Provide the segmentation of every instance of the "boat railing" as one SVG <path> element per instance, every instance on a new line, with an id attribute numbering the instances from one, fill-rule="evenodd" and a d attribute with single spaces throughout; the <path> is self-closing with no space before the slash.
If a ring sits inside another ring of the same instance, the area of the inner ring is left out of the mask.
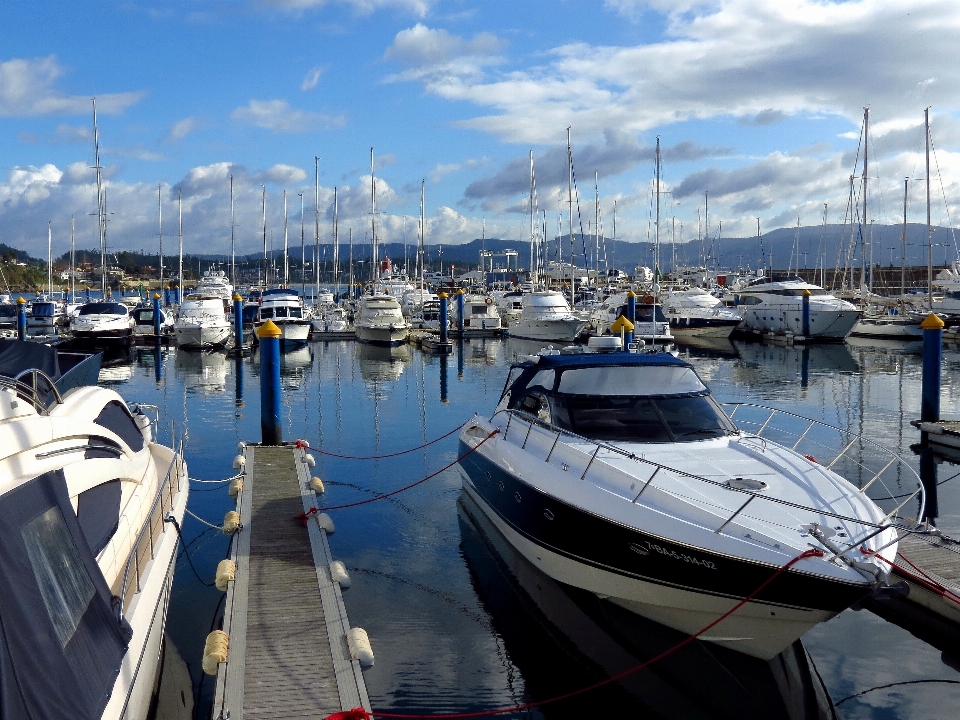
<path id="1" fill-rule="evenodd" d="M 886 514 L 879 522 L 833 512 L 823 507 L 813 507 L 765 494 L 759 489 L 751 489 L 751 482 L 738 477 L 718 480 L 701 476 L 652 460 L 611 443 L 590 439 L 515 409 L 499 410 L 490 420 L 501 414 L 508 415 L 502 438 L 526 450 L 533 429 L 537 427 L 556 434 L 543 461 L 550 462 L 562 437 L 576 444 L 593 445 L 593 450 L 578 449 L 586 463 L 578 479 L 590 481 L 591 469 L 601 450 L 629 459 L 649 469 L 650 473 L 631 501 L 635 504 L 648 503 L 643 494 L 652 486 L 692 503 L 703 504 L 710 512 L 727 511 L 728 515 L 720 515 L 715 533 L 719 534 L 755 500 L 811 513 L 811 526 L 820 526 L 820 518 L 829 518 L 861 526 L 865 534 L 852 539 L 845 547 L 836 546 L 835 555 L 841 556 L 889 529 L 895 529 L 898 540 L 903 534 L 927 532 L 913 518 L 901 517 L 900 511 L 916 498 L 919 504 L 916 517 L 922 517 L 926 498 L 924 488 L 918 474 L 897 454 L 868 439 L 818 421 L 772 408 L 737 402 L 738 410 L 744 407 L 767 411 L 765 417 L 759 424 L 757 432 L 740 432 L 737 441 L 746 445 L 755 445 L 756 452 L 765 453 L 777 447 L 804 454 L 799 448 L 805 443 L 814 443 L 822 450 L 831 446 L 819 437 L 819 431 L 827 430 L 839 433 L 843 440 L 838 452 L 822 467 L 843 476 L 837 465 L 847 465 L 859 469 L 867 480 L 854 483 L 865 496 L 872 487 L 880 486 L 890 494 L 886 499 L 869 496 Z M 683 494 L 680 489 L 661 483 L 667 475 L 701 483 L 739 494 L 743 501 L 737 501 L 732 508 L 698 497 Z M 792 447 L 762 434 L 774 434 L 776 414 L 807 423 L 797 435 Z M 903 493 L 893 493 L 885 478 L 896 474 L 899 485 L 916 482 L 916 488 Z M 805 454 L 807 459 L 819 463 L 812 454 Z M 564 470 L 570 470 L 568 463 L 561 463 Z M 875 552 L 895 542 L 891 540 Z M 892 510 L 887 510 L 891 501 L 894 506 Z M 868 469 L 878 464 L 878 469 Z"/>
<path id="2" fill-rule="evenodd" d="M 61 395 L 54 381 L 45 373 L 38 369 L 27 369 L 13 377 L 0 376 L 0 386 L 10 389 L 20 398 L 28 402 L 40 413 L 46 414 L 55 405 L 63 402 Z"/>
<path id="3" fill-rule="evenodd" d="M 134 596 L 142 590 L 141 579 L 148 564 L 154 559 L 157 545 L 166 529 L 165 518 L 173 506 L 175 498 L 181 490 L 186 475 L 182 455 L 182 439 L 178 448 L 174 453 L 166 473 L 158 488 L 151 507 L 135 540 L 125 566 L 117 610 L 119 621 L 123 622 L 123 616 Z"/>

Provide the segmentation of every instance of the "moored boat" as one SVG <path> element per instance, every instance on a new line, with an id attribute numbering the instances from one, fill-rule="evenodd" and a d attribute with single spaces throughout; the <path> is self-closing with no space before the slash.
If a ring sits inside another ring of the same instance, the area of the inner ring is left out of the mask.
<path id="1" fill-rule="evenodd" d="M 736 292 L 737 311 L 743 316 L 743 329 L 781 335 L 790 334 L 825 341 L 841 341 L 849 334 L 860 318 L 861 313 L 853 304 L 837 298 L 818 285 L 808 283 L 796 276 L 775 275 L 756 279 Z M 803 300 L 805 291 L 809 297 L 809 331 L 804 333 L 803 312 Z"/>
<path id="2" fill-rule="evenodd" d="M 721 617 L 742 599 L 745 603 L 699 638 L 761 658 L 772 658 L 807 631 L 888 582 L 887 564 L 896 556 L 897 524 L 866 493 L 810 457 L 739 429 L 715 402 L 691 366 L 669 354 L 549 354 L 514 366 L 495 414 L 488 419 L 476 415 L 460 431 L 462 485 L 515 548 L 555 580 L 593 592 L 628 610 L 693 635 Z M 796 559 L 813 545 L 826 556 Z M 901 462 L 898 472 L 913 472 Z"/>
<path id="3" fill-rule="evenodd" d="M 409 324 L 403 317 L 400 304 L 394 296 L 388 295 L 365 295 L 360 299 L 358 315 L 356 321 L 356 337 L 362 342 L 383 345 L 398 345 L 406 341 L 410 328 Z"/>
<path id="4" fill-rule="evenodd" d="M 509 334 L 513 337 L 528 339 L 573 342 L 589 324 L 573 314 L 564 296 L 557 291 L 539 291 L 522 294 L 522 309 L 519 319 L 509 323 Z"/>

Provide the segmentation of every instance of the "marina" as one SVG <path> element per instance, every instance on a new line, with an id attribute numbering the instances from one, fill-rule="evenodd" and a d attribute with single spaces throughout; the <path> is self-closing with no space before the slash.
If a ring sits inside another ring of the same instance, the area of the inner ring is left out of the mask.
<path id="1" fill-rule="evenodd" d="M 478 711 L 546 700 L 639 665 L 683 640 L 684 634 L 633 615 L 618 615 L 615 606 L 547 578 L 507 544 L 473 499 L 462 491 L 454 432 L 477 408 L 497 403 L 510 362 L 539 350 L 542 344 L 516 339 L 455 340 L 450 356 L 343 341 L 314 342 L 280 356 L 280 426 L 286 447 L 260 447 L 260 349 L 246 357 L 151 346 L 135 348 L 132 359 L 104 369 L 100 382 L 149 403 L 162 403 L 183 433 L 193 492 L 182 532 L 187 555 L 179 555 L 166 634 L 190 670 L 191 687 L 176 691 L 196 694 L 198 712 L 217 718 L 223 708 L 257 717 L 257 701 L 282 702 L 288 695 L 322 714 L 351 708 L 337 683 L 346 675 L 375 711 L 419 713 Z M 881 706 L 891 717 L 922 718 L 929 706 L 958 698 L 949 682 L 955 662 L 949 645 L 922 640 L 931 627 L 913 607 L 890 608 L 876 612 L 848 610 L 812 629 L 774 661 L 714 650 L 702 642 L 616 683 L 531 712 L 557 718 L 601 704 L 629 713 L 645 707 L 652 716 L 670 717 L 670 707 L 693 716 L 724 717 L 747 701 L 769 717 L 819 717 L 840 700 L 885 682 L 925 681 L 844 701 L 835 711 L 840 717 L 856 706 L 861 715 Z M 898 346 L 851 344 L 796 346 L 726 341 L 728 349 L 677 345 L 679 358 L 693 366 L 721 403 L 733 401 L 787 407 L 816 420 L 864 435 L 901 454 L 919 470 L 910 448 L 920 437 L 910 421 L 919 416 L 920 357 Z M 273 700 L 268 688 L 249 681 L 254 656 L 280 667 L 295 663 L 298 688 L 303 668 L 323 676 L 305 696 L 278 682 L 284 698 Z M 960 497 L 950 464 L 940 466 L 936 525 L 947 537 L 960 534 Z M 364 670 L 347 654 L 338 672 L 331 651 L 354 625 L 365 628 L 377 662 Z M 698 683 L 722 685 L 730 672 L 754 689 L 746 695 L 717 690 L 707 701 L 686 686 L 684 668 L 696 658 Z M 212 678 L 201 670 L 205 637 L 218 628 L 230 635 L 228 659 Z M 200 482 L 230 475 L 240 441 L 244 484 L 236 499 L 229 496 L 227 482 Z M 305 528 L 299 514 L 361 502 L 355 507 L 327 512 L 337 532 L 329 537 L 310 513 Z M 909 669 L 870 649 L 891 643 L 908 649 L 913 659 Z M 236 576 L 224 593 L 211 585 L 223 558 L 236 562 Z M 341 560 L 352 585 L 347 592 L 330 580 L 329 561 Z M 944 418 L 960 408 L 960 399 L 948 381 L 941 397 Z M 242 529 L 231 538 L 219 529 L 229 510 L 239 510 Z M 948 347 L 943 356 L 945 378 L 960 367 L 960 356 Z M 320 606 L 310 613 L 309 649 L 303 646 L 302 609 Z M 931 563 L 929 573 L 955 584 L 950 571 Z M 325 492 L 318 496 L 308 483 L 322 477 Z M 428 477 L 427 481 L 399 494 L 383 496 Z M 903 553 L 915 564 L 922 558 L 914 548 Z M 913 493 L 904 475 L 897 492 Z M 283 602 L 295 602 L 296 610 L 282 611 Z M 272 581 L 256 585 L 265 572 Z M 291 444 L 300 438 L 310 450 Z"/>

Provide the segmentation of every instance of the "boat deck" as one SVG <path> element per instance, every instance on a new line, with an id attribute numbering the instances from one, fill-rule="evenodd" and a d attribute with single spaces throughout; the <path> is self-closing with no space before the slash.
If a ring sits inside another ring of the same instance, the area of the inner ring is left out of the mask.
<path id="1" fill-rule="evenodd" d="M 339 585 L 331 580 L 329 568 L 332 559 L 326 533 L 311 514 L 305 526 L 296 516 L 316 507 L 315 496 L 309 485 L 310 476 L 304 450 L 289 446 L 274 447 L 246 446 L 244 483 L 237 502 L 242 525 L 234 540 L 232 558 L 237 564 L 236 579 L 228 587 L 223 629 L 230 636 L 228 661 L 219 665 L 212 717 L 234 720 L 325 717 L 332 713 L 370 705 L 358 661 L 351 659 L 346 640 L 349 624 Z"/>

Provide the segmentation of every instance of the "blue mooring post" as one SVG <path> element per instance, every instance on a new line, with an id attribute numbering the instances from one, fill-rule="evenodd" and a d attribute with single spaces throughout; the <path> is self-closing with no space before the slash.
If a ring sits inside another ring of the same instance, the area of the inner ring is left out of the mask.
<path id="1" fill-rule="evenodd" d="M 636 293 L 631 289 L 627 294 L 627 318 L 635 327 L 636 321 Z M 634 335 L 633 328 L 625 333 L 625 343 L 622 349 L 623 351 L 627 351 L 629 346 L 634 340 Z"/>
<path id="2" fill-rule="evenodd" d="M 281 329 L 268 319 L 257 331 L 259 342 L 261 385 L 261 428 L 263 445 L 282 445 L 281 418 L 280 351 Z"/>
<path id="3" fill-rule="evenodd" d="M 169 285 L 164 288 L 164 306 L 169 307 L 171 303 L 171 296 L 170 298 L 171 291 Z"/>
<path id="4" fill-rule="evenodd" d="M 155 339 L 158 344 L 160 342 L 161 328 L 161 319 L 160 296 L 158 293 L 154 293 L 153 298 L 153 327 Z"/>
<path id="5" fill-rule="evenodd" d="M 802 334 L 804 338 L 808 338 L 810 335 L 810 290 L 804 289 L 802 296 Z"/>
<path id="6" fill-rule="evenodd" d="M 86 297 L 86 302 L 90 303 L 90 287 L 88 286 L 87 285 L 85 293 Z"/>
<path id="7" fill-rule="evenodd" d="M 940 401 L 942 350 L 942 332 L 944 325 L 943 321 L 932 312 L 922 321 L 923 337 L 922 392 L 921 401 L 921 422 L 938 422 L 940 418 Z"/>
<path id="8" fill-rule="evenodd" d="M 460 338 L 463 336 L 465 323 L 464 320 L 464 308 L 465 310 L 464 295 L 462 289 L 457 289 L 457 302 L 458 318 L 457 327 Z"/>
<path id="9" fill-rule="evenodd" d="M 26 302 L 22 297 L 18 297 L 17 302 L 17 335 L 19 340 L 25 340 L 26 336 Z"/>
<path id="10" fill-rule="evenodd" d="M 243 304 L 242 297 L 239 293 L 235 293 L 233 297 L 233 312 L 234 318 L 235 348 L 240 349 L 243 345 Z"/>
<path id="11" fill-rule="evenodd" d="M 160 347 L 157 347 L 155 351 L 155 381 L 158 385 L 162 384 L 163 377 L 162 372 L 163 367 L 162 364 L 162 352 Z"/>
<path id="12" fill-rule="evenodd" d="M 445 353 L 440 356 L 440 394 L 441 402 L 446 403 L 448 402 L 448 357 Z"/>
<path id="13" fill-rule="evenodd" d="M 440 306 L 439 321 L 440 329 L 440 343 L 447 343 L 448 329 L 448 297 L 446 293 L 442 292 L 439 294 Z"/>

